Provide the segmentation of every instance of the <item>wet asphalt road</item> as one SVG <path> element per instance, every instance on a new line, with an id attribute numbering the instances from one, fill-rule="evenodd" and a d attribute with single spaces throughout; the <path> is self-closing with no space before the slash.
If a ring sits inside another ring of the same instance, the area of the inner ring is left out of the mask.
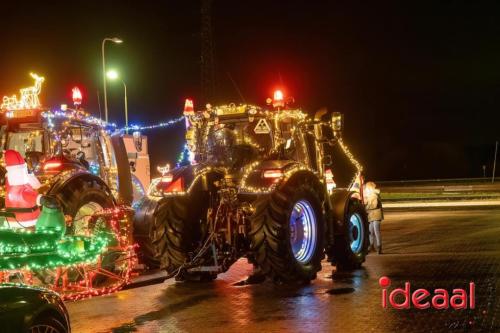
<path id="1" fill-rule="evenodd" d="M 500 332 L 500 210 L 387 213 L 382 226 L 385 255 L 370 254 L 363 268 L 352 272 L 337 273 L 325 262 L 317 280 L 306 286 L 277 286 L 270 282 L 259 285 L 239 287 L 232 285 L 247 275 L 251 267 L 244 261 L 238 262 L 230 271 L 209 283 L 176 283 L 172 281 L 123 291 L 110 295 L 68 304 L 73 332 L 305 332 Z M 405 281 L 411 281 L 412 289 L 465 288 L 470 280 L 476 282 L 476 308 L 472 310 L 415 310 L 382 309 L 381 304 L 381 290 L 377 279 L 385 275 L 391 278 L 393 287 L 403 286 Z"/>

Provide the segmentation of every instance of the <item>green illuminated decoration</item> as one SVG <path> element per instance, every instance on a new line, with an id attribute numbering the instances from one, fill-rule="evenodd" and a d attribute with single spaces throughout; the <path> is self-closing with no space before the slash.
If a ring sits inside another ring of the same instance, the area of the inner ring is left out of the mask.
<path id="1" fill-rule="evenodd" d="M 95 262 L 101 253 L 105 251 L 110 241 L 109 235 L 104 233 L 92 237 L 82 236 L 69 236 L 61 237 L 60 230 L 49 231 L 31 232 L 12 230 L 0 230 L 0 270 L 30 269 L 51 268 L 61 266 L 69 266 L 81 264 L 86 264 Z"/>
<path id="2" fill-rule="evenodd" d="M 121 206 L 103 210 L 92 215 L 82 235 L 65 235 L 66 223 L 59 207 L 49 200 L 43 202 L 42 212 L 37 222 L 35 230 L 0 228 L 0 285 L 11 283 L 20 283 L 48 288 L 58 292 L 64 300 L 73 300 L 111 293 L 120 289 L 130 281 L 132 269 L 138 260 L 135 251 L 136 246 L 133 242 L 131 229 L 133 212 L 130 208 Z"/>
<path id="3" fill-rule="evenodd" d="M 36 231 L 55 231 L 61 233 L 63 236 L 66 232 L 66 224 L 65 220 L 64 215 L 58 205 L 45 205 L 42 207 L 42 211 L 36 222 Z"/>

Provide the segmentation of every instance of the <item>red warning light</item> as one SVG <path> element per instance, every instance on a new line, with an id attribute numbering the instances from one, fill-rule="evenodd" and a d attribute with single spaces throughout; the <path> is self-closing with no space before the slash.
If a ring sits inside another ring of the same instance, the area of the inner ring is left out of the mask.
<path id="1" fill-rule="evenodd" d="M 284 95 L 282 91 L 280 90 L 275 90 L 273 96 L 273 107 L 277 108 L 278 107 L 284 107 L 285 103 L 284 102 Z"/>
<path id="2" fill-rule="evenodd" d="M 184 115 L 190 115 L 194 114 L 194 107 L 193 100 L 188 98 L 188 99 L 185 100 L 184 113 Z"/>
<path id="3" fill-rule="evenodd" d="M 78 87 L 74 87 L 72 90 L 72 99 L 75 106 L 77 106 L 81 105 L 82 101 L 82 94 L 79 88 Z"/>
<path id="4" fill-rule="evenodd" d="M 62 166 L 62 162 L 59 160 L 49 160 L 44 164 L 43 168 L 45 171 L 58 169 Z"/>
<path id="5" fill-rule="evenodd" d="M 274 93 L 274 99 L 275 103 L 277 101 L 283 101 L 284 99 L 283 92 L 280 90 L 276 90 Z"/>

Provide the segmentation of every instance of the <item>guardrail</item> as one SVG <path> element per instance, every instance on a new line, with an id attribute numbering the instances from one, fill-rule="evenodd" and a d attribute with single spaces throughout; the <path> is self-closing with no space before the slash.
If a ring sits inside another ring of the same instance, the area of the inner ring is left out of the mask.
<path id="1" fill-rule="evenodd" d="M 491 178 L 459 178 L 455 179 L 438 179 L 416 180 L 392 181 L 382 181 L 376 182 L 381 191 L 388 192 L 424 192 L 422 193 L 431 192 L 496 192 L 500 191 L 500 181 L 491 182 Z"/>

